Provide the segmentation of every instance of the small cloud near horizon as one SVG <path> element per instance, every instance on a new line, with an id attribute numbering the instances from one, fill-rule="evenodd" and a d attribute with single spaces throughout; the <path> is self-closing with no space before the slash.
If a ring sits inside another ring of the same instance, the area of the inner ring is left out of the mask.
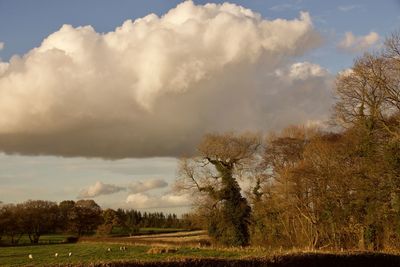
<path id="1" fill-rule="evenodd" d="M 134 193 L 136 194 L 131 194 L 127 197 L 126 202 L 131 208 L 138 209 L 160 208 L 183 207 L 191 206 L 189 194 L 178 195 L 176 194 L 170 193 L 160 196 L 156 196 L 143 193 Z"/>
<path id="2" fill-rule="evenodd" d="M 90 186 L 86 189 L 81 190 L 77 198 L 81 199 L 84 198 L 93 198 L 102 195 L 107 195 L 116 193 L 122 191 L 127 190 L 123 187 L 122 187 L 110 184 L 106 184 L 99 181 L 97 181 L 94 185 Z"/>
<path id="3" fill-rule="evenodd" d="M 155 189 L 162 188 L 164 188 L 168 186 L 168 183 L 165 181 L 161 179 L 152 179 L 150 180 L 142 181 L 138 181 L 130 184 L 127 188 L 128 189 L 130 193 L 141 193 Z"/>
<path id="4" fill-rule="evenodd" d="M 103 195 L 108 195 L 116 193 L 123 191 L 127 191 L 132 194 L 142 193 L 156 189 L 168 187 L 168 183 L 164 180 L 160 179 L 151 179 L 144 181 L 137 181 L 125 186 L 116 185 L 112 184 L 106 184 L 98 180 L 94 185 L 92 185 L 87 188 L 81 190 L 77 198 L 79 199 L 86 198 L 92 198 L 97 197 Z"/>

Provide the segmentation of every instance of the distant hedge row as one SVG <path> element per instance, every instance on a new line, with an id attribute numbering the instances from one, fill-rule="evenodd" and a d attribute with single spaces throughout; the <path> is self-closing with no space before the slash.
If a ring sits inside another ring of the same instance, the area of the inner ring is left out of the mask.
<path id="1" fill-rule="evenodd" d="M 161 212 L 152 213 L 144 212 L 143 214 L 138 211 L 117 209 L 119 210 L 107 209 L 103 210 L 94 200 L 77 200 L 79 201 L 66 200 L 59 203 L 43 200 L 29 200 L 22 203 L 14 204 L 6 204 L 0 205 L 0 243 L 5 244 L 18 244 L 23 235 L 27 235 L 33 244 L 39 243 L 39 239 L 43 234 L 60 233 L 68 233 L 76 236 L 89 235 L 94 233 L 105 236 L 110 235 L 114 228 L 118 228 L 121 234 L 133 234 L 139 232 L 139 227 L 162 227 L 179 228 L 184 226 L 184 220 L 179 218 L 174 214 L 165 214 Z M 5 242 L 6 237 L 9 242 Z"/>

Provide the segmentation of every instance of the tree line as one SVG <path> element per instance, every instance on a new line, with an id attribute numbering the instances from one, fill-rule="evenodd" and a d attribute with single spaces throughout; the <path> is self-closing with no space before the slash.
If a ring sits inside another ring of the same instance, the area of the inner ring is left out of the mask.
<path id="1" fill-rule="evenodd" d="M 207 134 L 198 146 L 198 155 L 181 159 L 177 187 L 197 194 L 196 209 L 192 214 L 197 216 L 214 240 L 220 244 L 241 246 L 251 244 L 289 248 L 372 249 L 399 248 L 400 240 L 400 32 L 388 37 L 381 51 L 365 54 L 356 60 L 351 69 L 338 74 L 334 88 L 336 101 L 329 130 L 314 127 L 292 126 L 277 133 L 270 133 L 265 137 L 256 133 L 234 134 Z"/>
<path id="2" fill-rule="evenodd" d="M 103 209 L 93 200 L 81 200 L 75 201 L 69 200 L 63 201 L 58 204 L 56 202 L 41 200 L 29 200 L 25 202 L 16 204 L 5 204 L 0 207 L 0 241 L 7 236 L 11 244 L 17 244 L 23 235 L 27 235 L 31 243 L 35 244 L 39 243 L 39 239 L 43 234 L 60 233 L 70 234 L 78 236 L 95 234 L 100 235 L 109 235 L 113 233 L 113 229 L 119 228 L 119 234 L 137 234 L 140 227 L 175 228 L 183 228 L 189 225 L 185 220 L 178 218 L 176 214 L 165 214 L 161 212 L 150 213 L 133 210 L 113 209 Z"/>

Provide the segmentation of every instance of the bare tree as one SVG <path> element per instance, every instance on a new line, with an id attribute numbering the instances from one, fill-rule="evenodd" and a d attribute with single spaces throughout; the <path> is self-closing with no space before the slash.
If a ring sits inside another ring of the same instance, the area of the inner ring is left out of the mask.
<path id="1" fill-rule="evenodd" d="M 355 61 L 353 67 L 348 71 L 338 75 L 335 88 L 337 96 L 337 101 L 335 105 L 335 118 L 341 125 L 350 127 L 356 123 L 361 123 L 371 130 L 378 128 L 383 128 L 390 135 L 396 138 L 400 138 L 399 126 L 400 120 L 400 34 L 396 33 L 387 39 L 382 50 L 373 54 L 367 53 Z"/>
<path id="2" fill-rule="evenodd" d="M 246 199 L 242 196 L 240 187 L 237 180 L 245 175 L 249 170 L 247 168 L 255 158 L 261 145 L 261 140 L 259 135 L 250 133 L 239 135 L 230 133 L 226 134 L 212 134 L 206 135 L 198 147 L 198 155 L 192 158 L 187 158 L 181 159 L 179 173 L 178 187 L 181 189 L 198 191 L 203 197 L 202 201 L 207 203 L 208 211 L 211 214 L 209 222 L 209 234 L 219 242 L 228 245 L 247 245 L 249 241 L 249 235 L 248 228 L 250 217 L 250 207 Z"/>

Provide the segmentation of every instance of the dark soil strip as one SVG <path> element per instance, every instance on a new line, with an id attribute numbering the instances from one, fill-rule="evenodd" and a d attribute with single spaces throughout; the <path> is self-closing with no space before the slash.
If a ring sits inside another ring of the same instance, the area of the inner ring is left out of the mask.
<path id="1" fill-rule="evenodd" d="M 149 267 L 170 267 L 174 266 L 191 267 L 209 267 L 207 266 L 218 267 L 226 266 L 235 267 L 254 267 L 258 266 L 269 267 L 359 267 L 400 267 L 400 256 L 381 253 L 338 254 L 310 253 L 308 254 L 298 254 L 277 256 L 267 259 L 258 258 L 254 259 L 242 259 L 238 260 L 218 259 L 206 258 L 208 259 L 187 259 L 156 262 L 130 262 L 118 263 L 96 264 L 88 265 L 94 267 L 126 267 L 130 266 Z"/>

